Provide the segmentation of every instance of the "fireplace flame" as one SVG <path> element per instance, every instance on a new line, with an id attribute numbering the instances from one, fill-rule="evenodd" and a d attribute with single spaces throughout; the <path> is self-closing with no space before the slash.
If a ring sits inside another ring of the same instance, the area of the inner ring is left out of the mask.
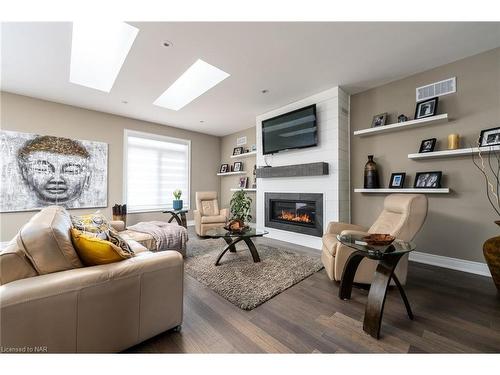
<path id="1" fill-rule="evenodd" d="M 307 223 L 312 223 L 312 221 L 309 215 L 308 214 L 304 214 L 298 215 L 294 213 L 284 210 L 282 210 L 280 215 L 278 216 L 278 220 L 279 219 L 296 222 Z"/>

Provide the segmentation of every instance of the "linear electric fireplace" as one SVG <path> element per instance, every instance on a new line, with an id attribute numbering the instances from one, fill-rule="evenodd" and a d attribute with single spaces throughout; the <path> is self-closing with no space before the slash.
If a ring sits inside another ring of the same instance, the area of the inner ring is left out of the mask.
<path id="1" fill-rule="evenodd" d="M 323 234 L 323 194 L 311 193 L 265 193 L 265 226 L 268 227 L 304 234 L 321 237 Z"/>

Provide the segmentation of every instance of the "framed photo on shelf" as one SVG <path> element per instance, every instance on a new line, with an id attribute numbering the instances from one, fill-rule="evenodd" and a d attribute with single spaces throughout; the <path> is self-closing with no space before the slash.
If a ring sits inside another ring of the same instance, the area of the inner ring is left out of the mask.
<path id="1" fill-rule="evenodd" d="M 226 173 L 230 171 L 229 169 L 229 165 L 227 164 L 222 164 L 220 168 L 219 173 Z"/>
<path id="2" fill-rule="evenodd" d="M 387 113 L 384 113 L 376 115 L 373 118 L 371 127 L 385 126 L 387 118 L 388 114 Z"/>
<path id="3" fill-rule="evenodd" d="M 479 147 L 483 147 L 490 146 L 500 145 L 500 127 L 495 127 L 497 128 L 486 129 L 481 131 L 479 141 Z"/>
<path id="4" fill-rule="evenodd" d="M 238 155 L 244 154 L 243 153 L 243 149 L 244 151 L 243 147 L 235 147 L 233 150 L 233 156 Z"/>
<path id="5" fill-rule="evenodd" d="M 438 97 L 437 97 L 430 99 L 419 102 L 416 105 L 415 116 L 414 118 L 415 120 L 428 117 L 435 116 L 437 112 L 438 102 Z"/>
<path id="6" fill-rule="evenodd" d="M 247 187 L 248 177 L 240 177 L 239 181 L 239 185 L 238 187 L 243 189 Z"/>
<path id="7" fill-rule="evenodd" d="M 415 177 L 414 188 L 441 188 L 441 184 L 442 172 L 440 171 L 434 171 L 430 172 L 418 172 Z"/>
<path id="8" fill-rule="evenodd" d="M 433 152 L 435 147 L 436 142 L 436 138 L 430 138 L 432 139 L 427 139 L 422 141 L 420 146 L 419 153 L 422 153 Z"/>
<path id="9" fill-rule="evenodd" d="M 239 172 L 243 170 L 243 163 L 241 162 L 235 162 L 233 165 L 233 171 L 235 172 Z"/>
<path id="10" fill-rule="evenodd" d="M 396 173 L 392 173 L 391 176 L 390 181 L 389 188 L 403 188 L 406 174 L 405 172 L 400 172 Z"/>

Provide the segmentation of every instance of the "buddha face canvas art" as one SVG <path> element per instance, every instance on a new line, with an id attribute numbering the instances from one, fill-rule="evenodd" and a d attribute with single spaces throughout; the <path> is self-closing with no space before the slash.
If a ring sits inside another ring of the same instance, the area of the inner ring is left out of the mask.
<path id="1" fill-rule="evenodd" d="M 50 205 L 60 205 L 66 208 L 78 208 L 105 207 L 107 203 L 107 166 L 108 152 L 106 143 L 87 141 L 79 141 L 61 137 L 49 136 L 42 136 L 34 134 L 6 131 L 2 131 L 0 135 L 0 147 L 1 153 L 0 170 L 3 182 L 0 188 L 1 212 L 25 211 L 34 210 Z"/>

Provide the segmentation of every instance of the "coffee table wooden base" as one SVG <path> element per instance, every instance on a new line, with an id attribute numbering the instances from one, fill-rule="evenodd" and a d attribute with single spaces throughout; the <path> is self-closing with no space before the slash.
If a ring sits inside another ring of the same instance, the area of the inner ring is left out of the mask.
<path id="1" fill-rule="evenodd" d="M 245 242 L 248 248 L 251 253 L 254 263 L 260 262 L 260 258 L 256 248 L 250 237 L 238 237 L 233 240 L 232 237 L 222 237 L 228 245 L 221 252 L 218 256 L 214 266 L 219 266 L 221 259 L 227 251 L 236 252 L 235 244 L 241 241 Z"/>
<path id="2" fill-rule="evenodd" d="M 397 254 L 380 260 L 375 273 L 374 278 L 370 287 L 365 312 L 363 326 L 363 330 L 368 333 L 377 340 L 380 336 L 380 331 L 383 312 L 387 291 L 391 279 L 393 279 L 397 287 L 405 305 L 408 316 L 412 321 L 414 317 L 410 305 L 403 288 L 397 277 L 394 273 L 396 267 L 403 254 Z M 350 256 L 345 264 L 339 291 L 339 298 L 345 300 L 350 299 L 354 277 L 360 262 L 367 254 L 360 251 L 355 251 Z"/>

